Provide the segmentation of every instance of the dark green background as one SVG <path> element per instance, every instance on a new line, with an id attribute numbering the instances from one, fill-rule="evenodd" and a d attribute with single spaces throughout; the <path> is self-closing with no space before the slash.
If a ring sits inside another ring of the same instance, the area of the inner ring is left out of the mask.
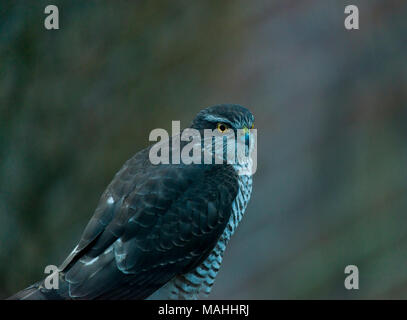
<path id="1" fill-rule="evenodd" d="M 255 115 L 258 132 L 258 170 L 255 177 L 252 199 L 244 219 L 226 252 L 224 263 L 210 298 L 252 298 L 265 299 L 296 298 L 407 298 L 407 110 L 406 106 L 407 84 L 407 2 L 391 0 L 352 0 L 360 9 L 360 31 L 346 31 L 344 27 L 344 7 L 349 1 L 329 0 L 227 1 L 0 1 L 0 297 L 4 298 L 41 278 L 46 264 L 59 264 L 75 245 L 103 190 L 124 161 L 148 144 L 148 135 L 153 128 L 171 129 L 171 120 L 180 120 L 185 127 L 202 107 L 227 102 L 247 105 Z M 59 5 L 61 30 L 47 31 L 44 27 L 44 7 L 49 4 Z M 356 263 L 360 272 L 360 291 L 347 291 L 344 287 L 344 267 Z"/>

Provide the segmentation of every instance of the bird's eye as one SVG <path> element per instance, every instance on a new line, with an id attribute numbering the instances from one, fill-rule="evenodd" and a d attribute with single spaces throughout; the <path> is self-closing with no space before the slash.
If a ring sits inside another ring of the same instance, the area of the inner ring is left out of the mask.
<path id="1" fill-rule="evenodd" d="M 224 133 L 228 130 L 228 126 L 226 124 L 222 123 L 218 123 L 217 126 L 218 131 L 222 133 Z"/>

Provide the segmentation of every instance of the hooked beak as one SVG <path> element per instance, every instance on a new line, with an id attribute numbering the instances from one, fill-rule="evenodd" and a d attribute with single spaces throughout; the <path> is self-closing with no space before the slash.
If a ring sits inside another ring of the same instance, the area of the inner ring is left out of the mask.
<path id="1" fill-rule="evenodd" d="M 250 129 L 245 126 L 244 128 L 243 126 L 243 132 L 245 133 L 244 138 L 245 136 L 245 143 L 247 144 L 249 143 L 250 133 Z"/>

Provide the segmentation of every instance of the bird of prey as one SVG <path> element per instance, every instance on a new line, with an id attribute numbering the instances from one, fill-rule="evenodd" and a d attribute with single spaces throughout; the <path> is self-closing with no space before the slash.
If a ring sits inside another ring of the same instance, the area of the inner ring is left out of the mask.
<path id="1" fill-rule="evenodd" d="M 94 213 L 75 248 L 59 268 L 59 289 L 47 289 L 42 280 L 15 294 L 10 299 L 50 300 L 101 299 L 197 299 L 209 294 L 220 267 L 226 246 L 244 213 L 252 192 L 252 175 L 238 175 L 240 163 L 204 164 L 152 164 L 149 158 L 150 146 L 129 159 L 115 176 L 102 195 Z M 231 104 L 221 104 L 201 110 L 194 119 L 190 127 L 202 132 L 206 129 L 221 131 L 244 129 L 249 135 L 254 121 L 252 113 L 243 106 Z"/>

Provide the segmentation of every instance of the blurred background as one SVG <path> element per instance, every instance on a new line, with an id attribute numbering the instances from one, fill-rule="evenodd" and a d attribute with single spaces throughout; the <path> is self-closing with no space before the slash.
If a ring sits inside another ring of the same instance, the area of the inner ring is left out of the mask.
<path id="1" fill-rule="evenodd" d="M 155 128 L 171 129 L 171 120 L 179 120 L 186 127 L 201 108 L 220 103 L 238 103 L 246 106 L 255 114 L 258 133 L 258 165 L 252 198 L 245 216 L 230 244 L 210 299 L 382 299 L 407 298 L 407 58 L 407 2 L 402 0 L 356 0 L 194 1 L 52 1 L 60 10 L 60 30 L 49 31 L 44 28 L 44 8 L 50 1 L 0 1 L 0 298 L 5 298 L 43 277 L 46 264 L 59 265 L 76 244 L 103 191 L 125 160 L 147 145 L 150 131 Z M 349 4 L 357 5 L 360 12 L 360 31 L 347 31 L 344 27 L 344 7 Z M 359 266 L 361 289 L 348 291 L 344 286 L 344 267 L 351 264 Z"/>

